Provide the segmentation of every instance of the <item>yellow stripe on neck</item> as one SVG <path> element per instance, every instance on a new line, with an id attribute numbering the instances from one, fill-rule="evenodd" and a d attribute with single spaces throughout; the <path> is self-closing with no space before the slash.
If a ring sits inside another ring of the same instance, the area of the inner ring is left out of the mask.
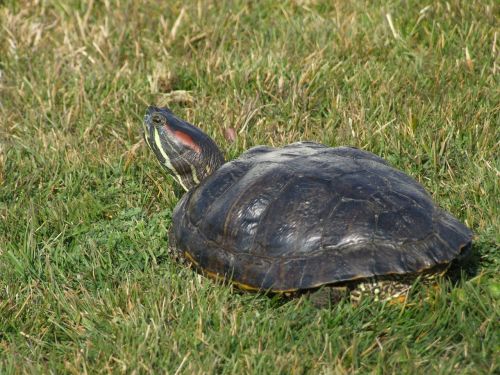
<path id="1" fill-rule="evenodd" d="M 174 175 L 174 176 L 183 188 L 187 191 L 189 190 L 185 185 L 183 182 L 181 177 L 171 163 L 170 159 L 163 149 L 161 142 L 160 136 L 158 131 L 155 127 L 154 132 L 154 140 L 157 147 L 160 152 L 165 160 L 165 165 Z"/>
<path id="2" fill-rule="evenodd" d="M 199 184 L 200 182 L 197 176 L 196 170 L 194 166 L 194 165 L 191 164 L 191 169 L 193 180 L 196 184 Z"/>

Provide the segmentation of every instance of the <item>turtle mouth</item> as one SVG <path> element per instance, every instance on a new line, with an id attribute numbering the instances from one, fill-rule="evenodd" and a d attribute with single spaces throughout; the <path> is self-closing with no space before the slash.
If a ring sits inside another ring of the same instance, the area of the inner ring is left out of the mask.
<path id="1" fill-rule="evenodd" d="M 149 106 L 147 109 L 146 113 L 145 113 L 143 121 L 144 129 L 146 131 L 152 126 L 152 122 L 151 120 L 152 114 L 158 111 L 158 108 L 157 108 L 153 106 Z"/>
<path id="2" fill-rule="evenodd" d="M 154 125 L 152 119 L 152 114 L 156 112 L 158 110 L 157 108 L 153 106 L 149 106 L 144 116 L 142 125 L 143 127 L 143 136 L 149 148 L 153 149 L 152 146 L 151 142 L 153 139 Z"/>

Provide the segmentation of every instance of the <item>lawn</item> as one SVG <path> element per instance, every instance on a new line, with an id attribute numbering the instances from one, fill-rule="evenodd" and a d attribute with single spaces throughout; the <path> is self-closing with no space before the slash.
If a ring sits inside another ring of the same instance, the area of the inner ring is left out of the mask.
<path id="1" fill-rule="evenodd" d="M 500 372 L 499 281 L 500 133 L 499 25 L 500 7 L 494 0 L 433 2 L 425 1 L 154 1 L 17 1 L 0 1 L 0 374 L 67 373 L 215 373 L 228 374 L 251 373 L 496 373 Z M 213 137 L 230 160 L 258 143 L 278 146 L 301 140 L 312 140 L 332 146 L 352 145 L 372 152 L 419 180 L 438 202 L 474 230 L 474 264 L 465 268 L 457 280 L 443 280 L 434 288 L 416 285 L 406 304 L 377 303 L 367 300 L 355 307 L 345 300 L 331 309 L 316 309 L 304 298 L 287 302 L 262 295 L 242 293 L 193 273 L 168 257 L 166 244 L 172 211 L 182 192 L 171 177 L 162 172 L 141 137 L 141 123 L 147 104 L 166 105 Z"/>

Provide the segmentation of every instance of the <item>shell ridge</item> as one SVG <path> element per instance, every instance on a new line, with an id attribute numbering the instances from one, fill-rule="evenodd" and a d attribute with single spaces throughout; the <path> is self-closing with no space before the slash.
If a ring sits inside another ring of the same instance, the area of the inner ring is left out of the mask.
<path id="1" fill-rule="evenodd" d="M 224 233 L 227 233 L 227 225 L 229 221 L 232 217 L 231 213 L 233 209 L 241 200 L 243 196 L 241 196 L 234 201 L 227 213 L 226 218 L 224 225 Z M 261 214 L 259 219 L 257 222 L 256 227 L 259 228 L 263 217 L 265 217 L 269 208 L 274 200 L 278 198 L 275 197 L 280 194 L 276 194 L 272 201 L 268 203 Z M 278 191 L 281 192 L 290 184 L 294 181 L 291 179 L 285 183 Z M 255 243 L 256 234 L 252 239 L 252 244 Z M 270 170 L 265 174 L 272 174 L 274 170 Z M 251 172 L 253 165 L 248 170 L 247 174 Z M 259 181 L 254 184 L 258 185 Z M 250 248 L 254 248 L 251 245 Z"/>
<path id="2" fill-rule="evenodd" d="M 201 269 L 233 277 L 235 282 L 267 289 L 281 290 L 311 288 L 327 284 L 372 277 L 423 271 L 436 265 L 448 263 L 471 242 L 472 232 L 455 218 L 437 206 L 421 184 L 411 177 L 397 170 L 375 155 L 356 149 L 343 148 L 331 149 L 320 144 L 300 142 L 279 149 L 264 147 L 252 148 L 227 168 L 238 166 L 244 170 L 237 178 L 233 178 L 223 190 L 217 191 L 219 204 L 203 203 L 208 207 L 201 220 L 212 214 L 223 231 L 213 238 L 206 228 L 193 221 L 186 207 L 194 200 L 208 198 L 188 192 L 186 200 L 181 200 L 177 208 L 174 238 L 179 242 L 179 247 L 190 254 Z M 233 248 L 226 237 L 234 232 L 232 225 L 240 225 L 235 216 L 245 218 L 245 214 L 249 220 L 255 217 L 255 230 L 242 231 L 238 241 L 252 241 L 242 252 L 239 247 Z M 267 184 L 261 210 L 247 215 L 243 209 L 253 209 L 252 194 L 247 194 L 245 200 L 240 194 L 256 190 L 257 197 L 262 183 Z M 273 169 L 280 168 L 279 189 L 272 178 L 267 179 L 258 173 L 251 177 L 255 167 L 272 174 Z M 273 234 L 272 222 L 280 216 L 285 224 L 292 220 L 283 232 Z M 276 253 L 266 252 L 267 238 L 276 246 Z M 287 207 L 285 200 L 300 197 L 308 201 L 294 201 Z M 310 224 L 313 217 L 317 218 L 318 230 Z M 275 236 L 289 236 L 275 241 Z M 240 216 L 235 214 L 239 209 L 243 212 Z M 318 203 L 323 198 L 324 207 Z M 292 248 L 286 248 L 287 240 Z"/>

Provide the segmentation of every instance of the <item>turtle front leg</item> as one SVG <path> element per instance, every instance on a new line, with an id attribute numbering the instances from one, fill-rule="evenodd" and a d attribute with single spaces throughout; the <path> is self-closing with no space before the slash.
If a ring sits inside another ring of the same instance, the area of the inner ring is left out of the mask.
<path id="1" fill-rule="evenodd" d="M 176 246 L 173 234 L 173 225 L 169 228 L 168 235 L 168 246 L 167 251 L 170 257 L 174 259 L 175 262 L 182 265 L 186 265 L 187 261 L 185 257 L 184 257 L 182 253 Z"/>

